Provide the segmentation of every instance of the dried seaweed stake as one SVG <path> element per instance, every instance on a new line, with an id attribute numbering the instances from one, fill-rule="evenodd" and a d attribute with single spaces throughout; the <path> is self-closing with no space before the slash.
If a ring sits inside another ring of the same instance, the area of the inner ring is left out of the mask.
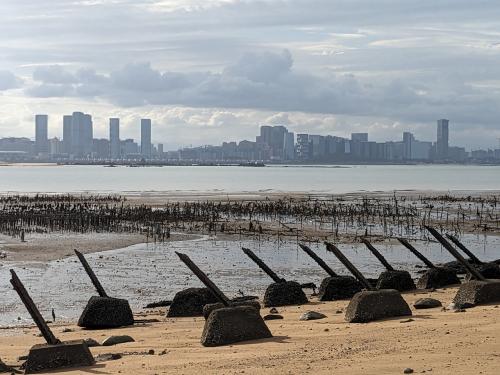
<path id="1" fill-rule="evenodd" d="M 377 289 L 395 289 L 401 292 L 408 291 L 416 289 L 415 284 L 408 271 L 400 270 L 395 270 L 384 257 L 367 239 L 363 238 L 362 241 L 370 251 L 382 264 L 386 269 L 386 271 L 382 272 L 379 277 L 377 283 Z"/>
<path id="2" fill-rule="evenodd" d="M 417 288 L 422 289 L 436 289 L 451 285 L 460 284 L 460 281 L 455 270 L 447 267 L 438 267 L 435 265 L 406 240 L 402 238 L 398 238 L 398 241 L 424 263 L 429 269 L 425 271 L 417 281 Z"/>
<path id="3" fill-rule="evenodd" d="M 299 283 L 295 281 L 286 281 L 285 279 L 281 278 L 264 263 L 257 255 L 247 248 L 242 248 L 243 252 L 263 270 L 275 283 L 270 284 L 266 290 L 263 301 L 265 307 L 271 307 L 293 305 L 299 305 L 307 303 L 308 300 Z"/>
<path id="4" fill-rule="evenodd" d="M 82 340 L 63 342 L 56 338 L 45 321 L 14 270 L 11 269 L 11 283 L 20 298 L 48 344 L 37 344 L 31 348 L 25 365 L 25 373 L 31 373 L 44 372 L 55 369 L 73 367 L 91 366 L 95 363 L 86 343 Z"/>
<path id="5" fill-rule="evenodd" d="M 392 289 L 376 290 L 362 274 L 335 245 L 325 242 L 327 250 L 333 253 L 343 264 L 368 290 L 359 292 L 353 296 L 346 310 L 345 321 L 356 323 L 363 323 L 386 318 L 412 315 L 411 309 L 398 291 Z"/>
<path id="6" fill-rule="evenodd" d="M 134 318 L 128 301 L 124 299 L 112 298 L 108 296 L 97 277 L 83 255 L 75 249 L 75 253 L 79 259 L 97 291 L 100 296 L 92 296 L 88 302 L 78 321 L 78 326 L 86 328 L 96 329 L 113 328 L 132 325 L 134 324 Z"/>
<path id="7" fill-rule="evenodd" d="M 328 301 L 345 299 L 349 299 L 362 290 L 363 286 L 357 279 L 351 276 L 342 276 L 337 274 L 313 251 L 307 246 L 303 244 L 299 244 L 300 248 L 307 254 L 323 269 L 327 272 L 329 276 L 322 280 L 320 287 L 318 296 L 321 301 Z"/>
<path id="8" fill-rule="evenodd" d="M 451 255 L 455 257 L 462 265 L 476 280 L 471 280 L 461 285 L 454 298 L 453 302 L 458 307 L 463 307 L 500 302 L 500 281 L 496 280 L 487 279 L 456 250 L 437 230 L 428 226 L 424 227 L 442 244 L 445 249 L 449 251 Z"/>
<path id="9" fill-rule="evenodd" d="M 201 338 L 201 344 L 204 346 L 221 346 L 243 341 L 269 338 L 273 336 L 260 315 L 259 307 L 247 302 L 239 303 L 232 302 L 207 276 L 186 254 L 175 252 L 181 260 L 198 278 L 211 292 L 219 300 L 219 304 L 206 305 L 204 309 L 207 313 L 207 317 Z"/>

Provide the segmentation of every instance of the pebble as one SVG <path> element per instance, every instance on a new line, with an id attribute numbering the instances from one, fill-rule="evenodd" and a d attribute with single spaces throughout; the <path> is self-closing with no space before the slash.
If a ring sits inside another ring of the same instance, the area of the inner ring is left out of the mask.
<path id="1" fill-rule="evenodd" d="M 94 347 L 101 346 L 101 344 L 94 339 L 91 338 L 88 338 L 84 339 L 84 341 L 87 345 L 89 347 Z"/>
<path id="2" fill-rule="evenodd" d="M 326 318 L 326 315 L 323 314 L 318 312 L 313 311 L 309 311 L 304 313 L 300 316 L 299 320 L 304 321 L 312 320 L 316 320 Z"/>
<path id="3" fill-rule="evenodd" d="M 268 320 L 278 320 L 283 319 L 283 316 L 278 314 L 268 314 L 263 317 L 263 320 L 267 321 Z"/>
<path id="4" fill-rule="evenodd" d="M 277 314 L 278 312 L 278 310 L 277 309 L 273 307 L 274 308 L 272 308 L 268 311 L 272 314 Z"/>
<path id="5" fill-rule="evenodd" d="M 122 355 L 117 353 L 103 353 L 105 354 L 100 354 L 95 357 L 96 362 L 100 362 L 112 360 L 117 360 L 122 358 Z"/>
<path id="6" fill-rule="evenodd" d="M 414 370 L 411 368 L 405 368 L 403 373 L 406 374 L 410 374 L 414 373 Z"/>
<path id="7" fill-rule="evenodd" d="M 422 299 L 418 299 L 414 304 L 415 309 L 428 309 L 433 308 L 440 307 L 443 305 L 442 304 L 439 300 L 431 298 L 420 298 Z"/>
<path id="8" fill-rule="evenodd" d="M 107 338 L 102 342 L 102 346 L 110 346 L 119 344 L 123 343 L 134 342 L 135 340 L 131 337 L 127 335 L 123 335 L 119 336 L 111 336 Z"/>

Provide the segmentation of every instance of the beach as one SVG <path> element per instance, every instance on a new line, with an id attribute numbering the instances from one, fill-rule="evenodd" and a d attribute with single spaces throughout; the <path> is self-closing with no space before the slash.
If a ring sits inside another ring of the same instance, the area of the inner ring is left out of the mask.
<path id="1" fill-rule="evenodd" d="M 497 375 L 500 358 L 500 310 L 498 305 L 480 306 L 462 312 L 444 311 L 440 308 L 425 310 L 412 309 L 413 317 L 402 317 L 365 324 L 346 323 L 343 316 L 348 301 L 318 302 L 313 299 L 311 303 L 301 306 L 279 307 L 278 311 L 285 319 L 266 322 L 274 336 L 270 339 L 245 342 L 214 348 L 203 347 L 199 342 L 204 322 L 204 318 L 165 318 L 164 309 L 152 310 L 136 315 L 136 319 L 149 320 L 157 318 L 158 322 L 140 323 L 128 328 L 94 331 L 81 329 L 73 325 L 50 324 L 58 339 L 66 340 L 92 338 L 100 342 L 111 335 L 130 335 L 136 342 L 107 347 L 91 347 L 92 354 L 118 353 L 122 355 L 121 359 L 98 362 L 94 367 L 55 372 L 57 373 L 86 374 L 90 373 L 111 374 L 276 374 L 325 374 L 338 373 L 350 375 L 359 374 L 402 374 L 405 368 L 411 368 L 417 373 L 470 375 L 474 374 Z M 21 363 L 16 358 L 27 354 L 28 347 L 43 342 L 35 328 L 0 329 L 0 351 L 4 362 L 11 365 Z M 430 292 L 405 293 L 404 298 L 411 306 L 418 298 L 432 297 L 441 301 L 444 307 L 449 305 L 456 291 L 456 287 Z M 299 316 L 310 309 L 325 314 L 327 318 L 315 321 L 299 321 Z M 261 315 L 268 314 L 268 309 L 262 308 Z M 72 332 L 62 332 L 69 328 Z M 155 354 L 148 354 L 151 349 Z"/>

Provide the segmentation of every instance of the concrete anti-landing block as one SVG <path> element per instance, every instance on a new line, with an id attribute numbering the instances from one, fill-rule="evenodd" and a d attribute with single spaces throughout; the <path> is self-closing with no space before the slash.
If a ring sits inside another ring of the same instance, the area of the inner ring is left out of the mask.
<path id="1" fill-rule="evenodd" d="M 253 307 L 247 306 L 237 306 L 218 309 L 211 312 L 205 324 L 201 338 L 201 344 L 204 346 L 221 346 L 243 341 L 262 339 L 273 337 L 271 333 L 260 315 L 259 311 Z"/>
<path id="2" fill-rule="evenodd" d="M 134 321 L 133 313 L 127 300 L 107 297 L 92 296 L 88 302 L 78 321 L 78 326 L 91 329 L 117 328 L 117 327 L 133 325 Z"/>
<path id="3" fill-rule="evenodd" d="M 453 302 L 457 307 L 471 305 L 477 305 L 493 303 L 500 303 L 500 281 L 496 280 L 481 281 L 473 280 L 461 285 L 456 294 L 453 300 Z"/>
<path id="4" fill-rule="evenodd" d="M 461 284 L 455 270 L 451 268 L 439 267 L 428 269 L 418 280 L 417 283 L 417 289 L 436 289 L 441 288 L 452 285 Z"/>
<path id="5" fill-rule="evenodd" d="M 167 317 L 188 317 L 203 316 L 203 307 L 208 304 L 216 303 L 217 301 L 216 297 L 210 292 L 208 288 L 189 288 L 176 293 L 168 311 Z"/>
<path id="6" fill-rule="evenodd" d="M 294 281 L 287 281 L 283 282 L 270 284 L 268 288 L 266 289 L 263 301 L 264 307 L 272 307 L 292 305 L 299 305 L 308 303 L 308 300 L 300 284 Z"/>
<path id="7" fill-rule="evenodd" d="M 94 365 L 95 361 L 86 343 L 82 340 L 78 340 L 76 341 L 69 341 L 54 345 L 42 344 L 36 345 L 31 348 L 25 366 L 25 373 L 27 374 L 45 372 L 58 369 L 66 368 L 90 366 Z"/>
<path id="8" fill-rule="evenodd" d="M 388 318 L 403 316 L 408 316 L 412 315 L 411 309 L 398 291 L 394 290 L 384 289 L 385 290 L 371 291 L 363 291 L 356 294 L 351 300 L 346 310 L 345 320 L 351 323 L 363 323 Z"/>
<path id="9" fill-rule="evenodd" d="M 328 277 L 324 279 L 321 283 L 319 290 L 318 297 L 320 301 L 331 301 L 336 300 L 349 299 L 353 297 L 358 292 L 362 291 L 363 287 L 358 280 L 351 276 L 337 276 L 333 277 Z"/>
<path id="10" fill-rule="evenodd" d="M 394 270 L 392 271 L 384 271 L 379 277 L 377 283 L 377 289 L 393 289 L 397 290 L 401 292 L 415 290 L 416 288 L 415 284 L 409 272 L 401 270 Z"/>

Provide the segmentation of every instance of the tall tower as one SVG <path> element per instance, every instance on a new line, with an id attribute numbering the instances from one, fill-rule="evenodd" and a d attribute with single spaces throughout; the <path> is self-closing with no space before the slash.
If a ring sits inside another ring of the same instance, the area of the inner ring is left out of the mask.
<path id="1" fill-rule="evenodd" d="M 151 137 L 151 120 L 149 119 L 141 119 L 141 152 L 142 156 L 146 159 L 150 159 L 151 157 L 152 150 Z"/>
<path id="2" fill-rule="evenodd" d="M 35 117 L 35 148 L 36 154 L 44 153 L 48 153 L 48 116 L 43 114 L 37 114 Z"/>
<path id="3" fill-rule="evenodd" d="M 120 158 L 120 123 L 119 118 L 110 118 L 109 121 L 109 125 L 110 137 L 110 155 L 111 159 L 116 159 Z"/>
<path id="4" fill-rule="evenodd" d="M 437 121 L 437 136 L 436 151 L 436 155 L 438 159 L 443 159 L 447 158 L 448 154 L 449 140 L 449 120 L 445 119 L 441 119 Z"/>
<path id="5" fill-rule="evenodd" d="M 64 116 L 63 117 L 63 152 L 69 155 L 72 154 L 72 116 L 70 115 L 66 115 Z"/>

